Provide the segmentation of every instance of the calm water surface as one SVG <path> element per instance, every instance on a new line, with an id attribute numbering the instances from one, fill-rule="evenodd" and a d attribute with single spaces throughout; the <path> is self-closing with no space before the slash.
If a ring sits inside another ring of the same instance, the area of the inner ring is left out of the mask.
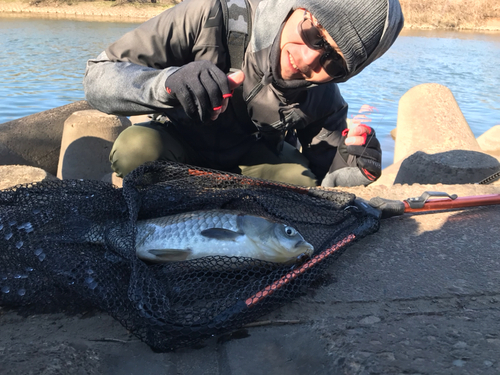
<path id="1" fill-rule="evenodd" d="M 364 104 L 376 107 L 377 111 L 372 114 L 371 126 L 376 129 L 384 151 L 383 162 L 384 168 L 392 163 L 394 145 L 389 132 L 396 127 L 398 102 L 402 95 L 415 85 L 432 82 L 447 86 L 453 93 L 476 137 L 500 122 L 500 33 L 485 33 L 434 31 L 404 31 L 402 35 L 385 55 L 348 82 L 340 85 L 341 91 L 350 106 L 349 117 L 353 117 Z M 137 27 L 138 23 L 90 22 L 69 20 L 6 18 L 0 18 L 0 48 L 2 52 L 0 59 L 0 124 L 11 120 L 84 99 L 82 81 L 86 60 L 96 56 L 109 44 L 131 29 Z"/>

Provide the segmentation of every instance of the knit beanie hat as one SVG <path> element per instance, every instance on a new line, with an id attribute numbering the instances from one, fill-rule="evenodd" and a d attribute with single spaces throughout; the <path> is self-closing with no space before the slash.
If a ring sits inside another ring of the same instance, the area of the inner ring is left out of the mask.
<path id="1" fill-rule="evenodd" d="M 388 14 L 388 0 L 297 0 L 296 5 L 309 11 L 329 34 L 338 46 L 346 61 L 349 73 L 353 71 L 364 62 L 375 49 L 381 39 Z"/>

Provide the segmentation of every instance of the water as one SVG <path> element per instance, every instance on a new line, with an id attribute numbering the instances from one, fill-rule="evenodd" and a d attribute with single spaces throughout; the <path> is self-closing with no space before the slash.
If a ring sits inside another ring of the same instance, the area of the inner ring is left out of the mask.
<path id="1" fill-rule="evenodd" d="M 500 60 L 500 33 L 487 33 L 440 31 L 405 31 L 388 52 L 356 77 L 340 85 L 341 91 L 350 107 L 349 117 L 353 117 L 364 104 L 376 107 L 377 111 L 371 115 L 372 121 L 370 125 L 375 128 L 383 148 L 383 167 L 390 165 L 393 159 L 394 143 L 389 132 L 396 127 L 398 102 L 402 95 L 415 85 L 432 82 L 447 86 L 453 93 L 474 134 L 479 136 L 494 125 L 500 124 L 500 70 L 497 65 Z M 2 52 L 0 59 L 0 99 L 0 124 L 21 117 L 84 99 L 82 81 L 86 60 L 96 56 L 110 43 L 139 24 L 134 23 L 92 22 L 70 20 L 7 18 L 0 18 L 0 48 Z"/>
<path id="2" fill-rule="evenodd" d="M 132 23 L 83 22 L 70 20 L 9 18 L 0 18 L 0 49 L 2 53 L 0 59 L 0 96 L 1 100 L 0 113 L 0 124 L 8 121 L 84 99 L 82 80 L 87 60 L 96 56 L 112 42 L 131 29 L 135 28 L 138 24 Z"/>

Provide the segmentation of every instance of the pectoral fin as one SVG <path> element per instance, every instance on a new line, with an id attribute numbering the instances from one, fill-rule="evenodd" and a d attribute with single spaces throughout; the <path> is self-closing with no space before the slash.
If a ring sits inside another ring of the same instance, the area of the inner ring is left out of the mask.
<path id="1" fill-rule="evenodd" d="M 245 234 L 243 233 L 237 232 L 230 230 L 222 228 L 210 228 L 205 230 L 201 231 L 201 235 L 210 238 L 225 241 L 234 241 L 239 237 Z"/>
<path id="2" fill-rule="evenodd" d="M 157 259 L 154 259 L 159 262 L 164 261 L 183 261 L 187 259 L 192 253 L 192 249 L 150 249 L 146 251 Z"/>

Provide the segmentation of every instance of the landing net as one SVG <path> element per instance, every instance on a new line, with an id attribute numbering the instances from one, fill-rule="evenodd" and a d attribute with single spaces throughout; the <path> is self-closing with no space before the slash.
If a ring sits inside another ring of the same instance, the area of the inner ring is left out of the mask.
<path id="1" fill-rule="evenodd" d="M 330 191 L 319 188 L 303 188 L 167 162 L 158 162 L 142 166 L 128 175 L 121 189 L 100 181 L 82 180 L 47 181 L 17 186 L 0 192 L 0 306 L 14 308 L 21 313 L 65 311 L 85 311 L 91 308 L 107 312 L 131 332 L 157 351 L 167 351 L 196 344 L 206 338 L 240 328 L 303 294 L 324 275 L 327 268 L 345 249 L 348 244 L 377 230 L 380 221 L 355 204 L 355 196 L 349 193 Z M 294 265 L 282 265 L 246 258 L 220 256 L 160 264 L 149 264 L 137 258 L 134 247 L 137 220 L 152 218 L 196 210 L 229 209 L 261 216 L 294 226 L 315 249 L 313 256 Z"/>

